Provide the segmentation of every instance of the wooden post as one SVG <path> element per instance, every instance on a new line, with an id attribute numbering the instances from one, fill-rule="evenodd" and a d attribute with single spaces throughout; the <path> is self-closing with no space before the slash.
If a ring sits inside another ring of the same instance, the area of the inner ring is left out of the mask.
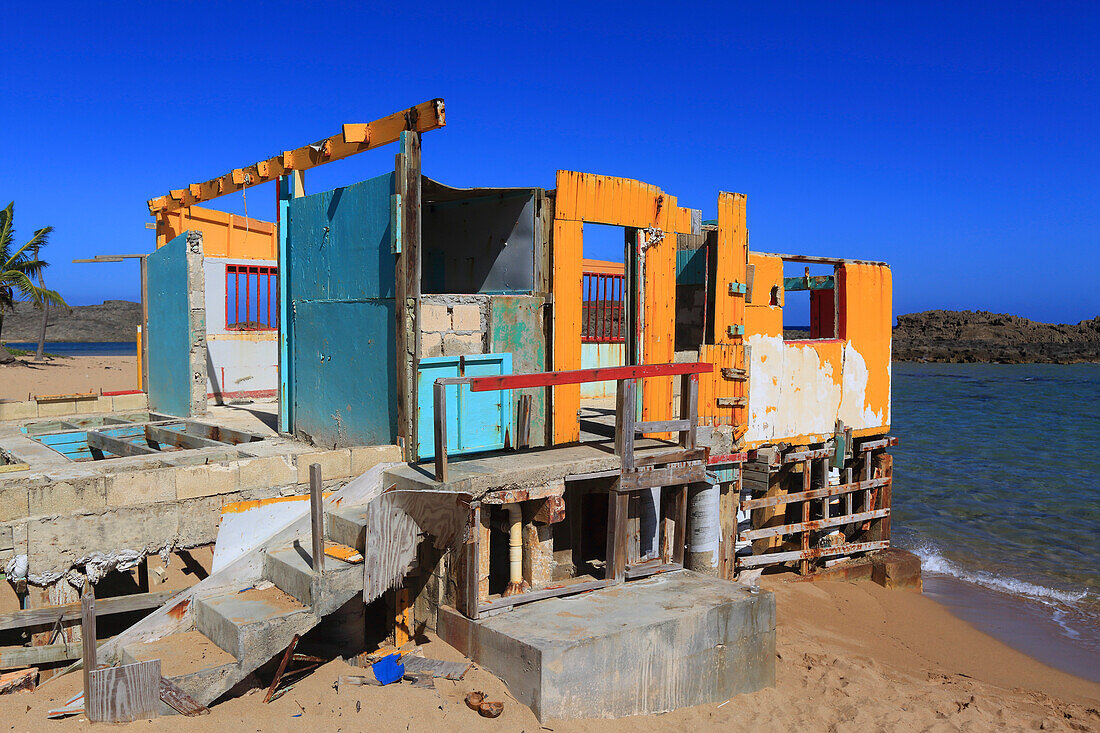
<path id="1" fill-rule="evenodd" d="M 310 465 L 310 498 L 313 565 L 314 573 L 324 573 L 324 526 L 321 465 L 314 463 Z"/>
<path id="2" fill-rule="evenodd" d="M 435 452 L 435 477 L 436 481 L 444 483 L 448 481 L 447 452 L 447 431 L 446 396 L 445 385 L 437 381 L 433 386 Z"/>
<path id="3" fill-rule="evenodd" d="M 813 460 L 806 460 L 803 462 L 802 481 L 802 492 L 808 492 L 811 488 L 812 468 Z M 801 549 L 804 553 L 810 549 L 809 543 L 810 535 L 808 530 L 803 529 L 800 535 L 801 545 Z M 808 522 L 810 517 L 810 504 L 808 500 L 803 499 L 801 503 L 802 513 L 801 521 L 804 523 Z M 805 575 L 809 574 L 811 567 L 811 562 L 807 559 L 800 560 L 800 574 Z"/>
<path id="4" fill-rule="evenodd" d="M 86 579 L 83 594 L 81 600 L 81 624 L 83 663 L 83 680 L 85 695 L 85 710 L 91 710 L 90 692 L 91 688 L 91 674 L 97 667 L 95 600 L 94 590 L 91 581 Z"/>
<path id="5" fill-rule="evenodd" d="M 409 642 L 412 638 L 412 619 L 409 590 L 404 586 L 397 589 L 395 593 L 395 608 L 394 641 L 395 647 L 400 648 Z"/>
<path id="6" fill-rule="evenodd" d="M 872 463 L 872 450 L 863 451 L 864 461 L 862 480 L 869 481 L 873 478 Z M 863 511 L 870 511 L 874 508 L 872 505 L 872 493 L 870 489 L 864 490 L 864 498 Z"/>
<path id="7" fill-rule="evenodd" d="M 681 376 L 681 419 L 688 419 L 691 423 L 690 430 L 681 432 L 679 442 L 681 446 L 687 449 L 694 449 L 696 445 L 696 439 L 698 420 L 698 389 L 699 383 L 698 374 L 689 374 Z"/>
<path id="8" fill-rule="evenodd" d="M 469 535 L 458 558 L 459 572 L 456 604 L 457 610 L 472 620 L 478 619 L 480 568 L 481 514 L 482 510 L 480 502 L 473 502 L 471 506 L 468 529 Z"/>
<path id="9" fill-rule="evenodd" d="M 612 489 L 609 493 L 606 554 L 605 561 L 605 579 L 609 584 L 622 583 L 625 579 L 628 535 L 627 531 L 629 508 L 630 492 L 622 492 Z"/>
<path id="10" fill-rule="evenodd" d="M 686 537 L 687 495 L 687 485 L 681 485 L 674 488 L 674 500 L 673 504 L 674 518 L 674 533 L 672 541 L 672 562 L 680 565 L 684 564 Z"/>
<path id="11" fill-rule="evenodd" d="M 636 399 L 637 379 L 625 379 L 619 382 L 617 391 L 616 418 L 616 453 L 621 457 L 621 467 L 623 471 L 631 471 L 635 469 L 634 458 L 634 450 L 636 415 Z"/>
<path id="12" fill-rule="evenodd" d="M 530 447 L 530 422 L 532 398 L 528 393 L 520 396 L 518 407 L 515 446 L 517 449 Z"/>

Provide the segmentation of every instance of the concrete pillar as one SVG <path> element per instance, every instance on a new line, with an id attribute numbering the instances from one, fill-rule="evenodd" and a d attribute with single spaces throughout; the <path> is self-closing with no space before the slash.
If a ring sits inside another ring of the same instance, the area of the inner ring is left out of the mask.
<path id="1" fill-rule="evenodd" d="M 688 491 L 688 503 L 687 552 L 685 556 L 687 568 L 704 574 L 717 576 L 719 571 L 720 501 L 720 483 L 701 482 L 690 485 Z"/>
<path id="2" fill-rule="evenodd" d="M 186 235 L 187 248 L 186 257 L 188 284 L 188 295 L 190 344 L 189 363 L 191 374 L 190 397 L 190 416 L 199 416 L 207 413 L 208 351 L 206 336 L 205 281 L 202 233 L 190 230 Z"/>

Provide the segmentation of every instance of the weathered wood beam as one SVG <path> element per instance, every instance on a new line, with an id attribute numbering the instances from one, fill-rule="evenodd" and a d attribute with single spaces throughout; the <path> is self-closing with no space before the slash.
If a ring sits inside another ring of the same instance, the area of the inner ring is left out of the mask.
<path id="1" fill-rule="evenodd" d="M 883 486 L 888 483 L 888 479 L 879 478 L 869 481 L 846 484 L 796 493 L 745 500 L 740 503 L 743 511 L 800 502 L 807 500 L 838 496 L 864 490 Z"/>
<path id="2" fill-rule="evenodd" d="M 864 522 L 885 517 L 890 513 L 890 509 L 879 509 L 848 515 L 844 515 L 828 519 L 806 521 L 799 523 L 742 531 L 739 536 L 740 541 L 749 541 L 766 537 L 800 533 L 804 534 L 809 531 L 816 531 L 820 529 Z M 809 551 L 809 547 L 804 547 L 803 552 Z"/>
<path id="3" fill-rule="evenodd" d="M 28 628 L 39 626 L 51 626 L 59 621 L 63 622 L 79 619 L 81 615 L 81 602 L 34 609 L 29 609 L 0 614 L 0 631 Z M 163 591 L 108 598 L 101 598 L 96 601 L 96 617 L 106 616 L 115 614 L 157 608 L 180 591 Z"/>
<path id="4" fill-rule="evenodd" d="M 21 646 L 0 648 L 0 670 L 12 669 L 61 662 L 73 661 L 81 658 L 83 642 L 61 642 L 39 646 Z"/>
<path id="5" fill-rule="evenodd" d="M 784 278 L 784 290 L 789 292 L 794 291 L 819 290 L 830 290 L 834 289 L 835 285 L 833 276 L 808 276 L 806 277 L 798 277 Z"/>
<path id="6" fill-rule="evenodd" d="M 119 456 L 130 457 L 157 454 L 158 451 L 149 447 L 128 442 L 115 437 L 93 431 L 88 431 L 87 436 L 88 447 L 94 450 L 105 451 Z"/>
<path id="7" fill-rule="evenodd" d="M 154 425 L 146 425 L 145 430 L 146 440 L 157 443 L 173 445 L 182 449 L 197 449 L 214 447 L 225 448 L 227 444 L 216 441 L 203 437 Z"/>
<path id="8" fill-rule="evenodd" d="M 882 549 L 889 547 L 889 541 L 876 541 L 863 543 L 853 543 L 833 547 L 812 549 L 806 552 L 800 550 L 761 554 L 738 558 L 739 566 L 745 568 L 755 567 L 802 559 L 814 559 L 853 554 L 859 552 L 867 552 Z"/>
<path id="9" fill-rule="evenodd" d="M 238 168 L 216 178 L 180 189 L 171 190 L 168 194 L 148 200 L 149 213 L 155 215 L 202 203 L 221 196 L 274 180 L 293 171 L 302 171 L 397 141 L 403 130 L 414 130 L 421 133 L 445 126 L 445 109 L 443 99 L 434 99 L 369 123 L 345 124 L 341 132 L 318 142 L 295 149 L 243 168 Z"/>

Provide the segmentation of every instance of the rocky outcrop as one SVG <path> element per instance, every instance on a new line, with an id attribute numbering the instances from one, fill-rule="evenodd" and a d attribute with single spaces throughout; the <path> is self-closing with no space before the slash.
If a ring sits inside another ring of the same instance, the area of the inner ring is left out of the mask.
<path id="1" fill-rule="evenodd" d="M 141 307 L 139 303 L 121 300 L 108 300 L 98 305 L 76 306 L 72 308 L 50 308 L 46 333 L 46 342 L 133 342 L 136 337 L 136 328 L 141 322 Z M 29 303 L 20 302 L 15 305 L 15 313 L 5 313 L 1 338 L 6 342 L 37 342 L 40 334 L 42 313 Z"/>
<path id="2" fill-rule="evenodd" d="M 896 361 L 1038 363 L 1063 363 L 1100 362 L 1100 317 L 1074 324 L 1045 324 L 1016 316 L 980 311 L 956 311 L 934 310 L 898 316 L 893 338 L 893 356 Z"/>

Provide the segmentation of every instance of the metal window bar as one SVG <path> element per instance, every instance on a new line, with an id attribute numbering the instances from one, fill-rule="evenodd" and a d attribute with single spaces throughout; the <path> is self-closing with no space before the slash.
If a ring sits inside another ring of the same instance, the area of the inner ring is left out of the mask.
<path id="1" fill-rule="evenodd" d="M 278 326 L 277 309 L 278 311 L 277 267 L 233 264 L 226 264 L 226 328 L 233 330 L 275 330 Z"/>
<path id="2" fill-rule="evenodd" d="M 625 292 L 625 275 L 590 272 L 583 272 L 582 277 L 582 296 L 584 300 L 582 307 L 582 342 L 591 343 L 625 343 L 622 323 L 625 307 L 623 300 Z"/>

